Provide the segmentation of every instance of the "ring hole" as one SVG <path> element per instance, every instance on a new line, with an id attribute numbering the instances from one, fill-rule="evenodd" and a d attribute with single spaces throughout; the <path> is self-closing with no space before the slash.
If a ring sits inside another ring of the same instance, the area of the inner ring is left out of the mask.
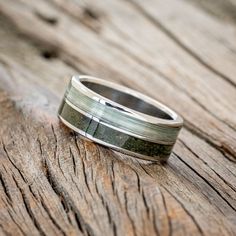
<path id="1" fill-rule="evenodd" d="M 95 83 L 86 81 L 81 81 L 81 83 L 85 85 L 88 88 L 106 98 L 126 107 L 144 114 L 163 119 L 169 120 L 173 120 L 173 118 L 167 113 L 155 106 L 139 98 L 129 94 L 121 92 L 121 91 L 114 89 L 110 87 Z"/>

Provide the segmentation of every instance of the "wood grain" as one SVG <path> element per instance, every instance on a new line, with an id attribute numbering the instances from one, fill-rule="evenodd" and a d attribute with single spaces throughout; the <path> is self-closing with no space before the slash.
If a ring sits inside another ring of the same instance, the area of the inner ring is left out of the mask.
<path id="1" fill-rule="evenodd" d="M 234 21 L 216 17 L 191 2 L 174 0 L 162 1 L 148 0 L 148 4 L 138 0 L 120 1 L 115 0 L 91 1 L 42 0 L 32 1 L 0 0 L 0 120 L 0 235 L 236 235 L 236 122 L 235 109 L 236 105 L 235 54 L 235 28 Z M 168 163 L 164 165 L 142 162 L 87 141 L 62 125 L 58 120 L 56 114 L 59 103 L 71 75 L 78 73 L 89 74 L 117 82 L 136 89 L 153 97 L 172 107 L 184 117 L 185 125 Z"/>

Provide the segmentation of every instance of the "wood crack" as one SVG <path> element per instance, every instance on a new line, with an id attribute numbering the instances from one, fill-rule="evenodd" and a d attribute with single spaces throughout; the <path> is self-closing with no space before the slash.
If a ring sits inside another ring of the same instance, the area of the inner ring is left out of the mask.
<path id="1" fill-rule="evenodd" d="M 168 235 L 171 236 L 173 233 L 172 224 L 171 219 L 168 212 L 167 205 L 165 198 L 161 190 L 162 189 L 159 189 L 163 204 L 163 205 L 165 209 L 166 214 L 168 221 L 168 228 L 169 230 Z"/>
<path id="2" fill-rule="evenodd" d="M 149 219 L 150 217 L 150 209 L 147 202 L 146 198 L 145 193 L 143 190 L 143 188 L 141 194 L 143 201 L 144 205 L 147 211 L 147 215 Z"/>
<path id="3" fill-rule="evenodd" d="M 155 232 L 157 236 L 161 236 L 161 235 L 158 228 L 156 224 L 157 220 L 156 217 L 156 213 L 154 209 L 152 209 L 153 220 L 153 224 Z"/>
<path id="4" fill-rule="evenodd" d="M 76 163 L 74 155 L 72 152 L 71 148 L 69 146 L 70 156 L 72 160 L 73 166 L 73 168 L 75 176 L 77 175 L 76 172 Z"/>
<path id="5" fill-rule="evenodd" d="M 39 145 L 39 148 L 41 156 L 43 155 L 42 144 L 39 138 L 37 138 L 37 141 Z"/>
<path id="6" fill-rule="evenodd" d="M 82 169 L 83 174 L 84 178 L 84 181 L 89 193 L 90 193 L 90 194 L 93 198 L 92 194 L 89 184 L 89 183 L 86 173 L 85 165 L 83 159 L 81 159 Z M 86 156 L 86 151 L 85 154 Z"/>
<path id="7" fill-rule="evenodd" d="M 219 151 L 223 156 L 233 163 L 236 163 L 236 157 L 234 152 L 230 147 L 221 145 L 221 146 L 215 143 L 216 139 L 215 141 L 212 137 L 210 138 L 208 134 L 205 132 L 201 130 L 199 130 L 199 128 L 185 120 L 184 127 L 187 130 L 194 135 L 198 137 L 198 138 L 203 140 L 212 147 Z"/>
<path id="8" fill-rule="evenodd" d="M 112 188 L 113 194 L 116 195 L 115 180 L 114 164 L 114 163 L 113 159 L 112 161 L 111 159 L 111 170 L 112 174 L 110 176 Z"/>
<path id="9" fill-rule="evenodd" d="M 54 157 L 55 161 L 57 159 L 57 155 L 58 143 L 57 137 L 53 126 L 51 123 L 51 127 L 53 135 L 55 140 L 55 144 Z"/>
<path id="10" fill-rule="evenodd" d="M 15 183 L 21 194 L 24 205 L 27 212 L 29 216 L 32 220 L 32 221 L 37 229 L 40 233 L 41 235 L 46 236 L 46 234 L 42 228 L 41 228 L 40 224 L 37 219 L 38 218 L 34 216 L 34 214 L 31 209 L 30 204 L 28 201 L 28 200 L 25 195 L 24 191 L 19 185 L 17 181 L 14 176 L 14 174 L 12 177 Z"/>
<path id="11" fill-rule="evenodd" d="M 24 181 L 26 184 L 27 182 L 27 181 L 23 175 L 23 173 L 21 171 L 12 160 L 10 157 L 10 156 L 3 141 L 2 142 L 3 149 L 8 159 L 13 166 L 18 172 Z"/>
<path id="12" fill-rule="evenodd" d="M 222 195 L 207 179 L 201 175 L 193 168 L 178 155 L 175 152 L 174 155 L 187 166 L 198 176 L 206 183 L 210 186 L 212 190 L 214 190 L 221 199 L 233 210 L 236 211 L 235 207 L 231 205 L 231 203 L 223 196 Z"/>
<path id="13" fill-rule="evenodd" d="M 79 211 L 75 205 L 74 207 L 73 201 L 67 193 L 67 192 L 62 189 L 62 187 L 58 188 L 59 184 L 54 178 L 51 172 L 50 168 L 47 163 L 47 161 L 45 162 L 46 166 L 47 171 L 48 169 L 48 173 L 46 176 L 48 179 L 48 181 L 54 191 L 62 203 L 62 205 L 66 206 L 67 209 L 71 209 L 73 212 L 74 213 L 78 228 L 81 232 L 91 236 L 95 234 L 93 232 L 92 230 L 88 224 L 86 224 Z M 66 193 L 66 197 L 65 195 Z"/>
<path id="14" fill-rule="evenodd" d="M 112 212 L 109 207 L 109 205 L 105 200 L 103 196 L 99 191 L 97 184 L 97 182 L 95 179 L 95 188 L 98 195 L 101 201 L 103 206 L 107 213 L 108 219 L 109 224 L 112 225 L 112 229 L 115 236 L 117 233 L 117 229 L 115 221 L 114 221 L 112 216 Z"/>
<path id="15" fill-rule="evenodd" d="M 57 223 L 56 219 L 54 219 L 50 212 L 50 211 L 47 206 L 44 202 L 44 200 L 41 195 L 41 202 L 42 206 L 47 213 L 49 217 L 52 222 L 61 233 L 66 236 L 66 233 L 61 226 Z"/>
<path id="16" fill-rule="evenodd" d="M 194 224 L 197 228 L 200 234 L 203 235 L 204 235 L 203 231 L 198 223 L 194 217 L 186 208 L 182 202 L 180 202 L 180 200 L 175 197 L 163 184 L 162 187 L 162 188 L 166 190 L 180 205 L 182 208 L 191 219 Z"/>
<path id="17" fill-rule="evenodd" d="M 58 166 L 65 179 L 66 179 L 66 177 L 62 168 L 61 165 L 59 156 L 57 155 L 58 153 L 58 141 L 55 130 L 53 125 L 51 123 L 51 127 L 52 131 L 55 141 L 55 148 L 53 154 L 54 152 L 54 160 L 57 160 Z"/>
<path id="18" fill-rule="evenodd" d="M 27 235 L 22 228 L 20 224 L 17 223 L 15 219 L 10 210 L 8 210 L 9 215 L 14 223 L 18 228 L 21 233 L 26 236 L 27 236 Z"/>
<path id="19" fill-rule="evenodd" d="M 203 160 L 200 156 L 189 147 L 187 145 L 184 141 L 180 139 L 180 141 L 184 146 L 187 150 L 188 150 L 197 158 L 203 163 L 221 179 L 229 188 L 236 193 L 236 189 L 228 182 L 219 174 L 212 168 L 209 166 L 207 162 Z M 227 195 L 227 192 L 226 193 Z"/>
<path id="20" fill-rule="evenodd" d="M 3 224 L 0 223 L 0 226 L 1 230 L 4 234 L 4 236 L 10 236 L 10 235 L 5 229 L 3 225 Z"/>
<path id="21" fill-rule="evenodd" d="M 4 180 L 2 173 L 0 171 L 0 182 L 3 188 L 3 190 L 6 196 L 7 200 L 10 205 L 12 205 L 12 198 L 9 192 L 8 187 Z"/>
<path id="22" fill-rule="evenodd" d="M 135 236 L 137 236 L 136 227 L 135 228 L 135 223 L 130 215 L 128 207 L 128 204 L 127 191 L 124 192 L 125 207 L 126 212 L 131 224 L 133 231 Z"/>
<path id="23" fill-rule="evenodd" d="M 139 175 L 136 170 L 132 168 L 132 169 L 136 176 L 137 180 L 137 182 L 138 192 L 141 193 L 141 188 L 140 179 Z"/>

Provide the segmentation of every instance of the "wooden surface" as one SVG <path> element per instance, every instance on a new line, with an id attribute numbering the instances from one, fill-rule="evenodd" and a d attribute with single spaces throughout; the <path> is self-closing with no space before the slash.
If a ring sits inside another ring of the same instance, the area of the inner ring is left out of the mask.
<path id="1" fill-rule="evenodd" d="M 236 37 L 236 2 L 232 0 L 203 1 L 191 0 L 187 1 L 181 0 L 105 0 L 99 1 L 49 0 L 26 1 L 22 0 L 0 0 L 0 186 L 0 235 L 221 235 L 236 235 Z M 134 88 L 159 100 L 173 108 L 185 118 L 185 124 L 173 153 L 166 165 L 161 165 L 138 161 L 92 143 L 85 141 L 58 121 L 56 113 L 70 76 L 77 73 L 93 75 Z"/>

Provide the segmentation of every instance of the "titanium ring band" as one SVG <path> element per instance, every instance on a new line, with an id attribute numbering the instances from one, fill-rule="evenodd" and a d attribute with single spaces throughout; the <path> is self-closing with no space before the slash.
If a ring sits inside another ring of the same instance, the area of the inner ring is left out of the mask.
<path id="1" fill-rule="evenodd" d="M 183 119 L 175 112 L 161 103 L 141 93 L 120 85 L 97 78 L 84 75 L 73 76 L 69 84 L 59 109 L 58 114 L 61 121 L 67 126 L 88 139 L 126 154 L 139 158 L 152 161 L 166 161 L 170 155 L 177 138 L 179 132 L 183 125 Z"/>

